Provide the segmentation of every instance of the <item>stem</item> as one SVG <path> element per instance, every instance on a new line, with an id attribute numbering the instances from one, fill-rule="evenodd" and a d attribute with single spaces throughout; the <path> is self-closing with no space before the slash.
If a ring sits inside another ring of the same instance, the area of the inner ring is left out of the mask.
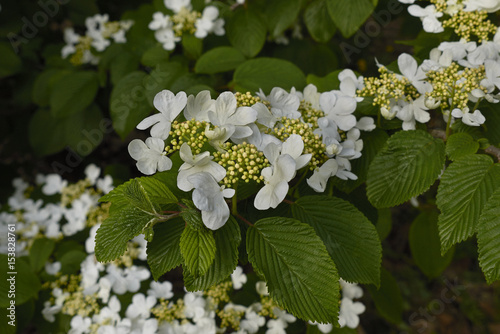
<path id="1" fill-rule="evenodd" d="M 284 198 L 283 202 L 288 204 L 293 205 L 294 203 L 295 202 L 285 199 Z"/>
<path id="2" fill-rule="evenodd" d="M 235 214 L 237 215 L 235 216 L 244 222 L 248 225 L 250 226 L 254 226 L 254 224 L 253 224 L 242 216 L 238 214 Z"/>
<path id="3" fill-rule="evenodd" d="M 233 215 L 238 216 L 239 216 L 237 208 L 237 196 L 236 191 L 232 199 L 232 207 L 231 211 Z"/>
<path id="4" fill-rule="evenodd" d="M 450 127 L 452 118 L 451 111 L 450 109 L 450 114 L 449 114 L 447 123 L 446 125 L 445 140 L 449 137 L 449 134 L 451 126 Z"/>
<path id="5" fill-rule="evenodd" d="M 494 157 L 496 157 L 497 161 L 500 162 L 500 148 L 494 147 L 496 146 L 491 145 L 484 150 L 485 152 L 486 153 L 493 156 Z"/>

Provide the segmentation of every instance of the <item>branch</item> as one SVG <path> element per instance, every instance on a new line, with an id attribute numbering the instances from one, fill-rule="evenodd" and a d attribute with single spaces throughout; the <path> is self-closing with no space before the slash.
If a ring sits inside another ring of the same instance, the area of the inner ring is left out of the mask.
<path id="1" fill-rule="evenodd" d="M 492 155 L 494 157 L 496 157 L 497 161 L 500 162 L 500 148 L 498 148 L 492 145 L 490 145 L 490 146 L 485 149 L 484 148 L 485 153 Z"/>

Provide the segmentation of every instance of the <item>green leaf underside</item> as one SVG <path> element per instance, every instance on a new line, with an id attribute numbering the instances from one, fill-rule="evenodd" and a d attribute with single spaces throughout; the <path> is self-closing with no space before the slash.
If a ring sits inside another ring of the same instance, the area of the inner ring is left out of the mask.
<path id="1" fill-rule="evenodd" d="M 180 252 L 180 240 L 185 224 L 183 220 L 179 218 L 155 225 L 154 230 L 154 237 L 152 241 L 148 243 L 147 250 L 147 261 L 155 280 L 157 280 L 165 273 L 173 269 L 182 264 L 182 256 Z"/>
<path id="2" fill-rule="evenodd" d="M 184 267 L 195 277 L 199 277 L 205 274 L 214 261 L 216 249 L 215 240 L 212 231 L 204 227 L 197 229 L 193 229 L 188 223 L 182 233 L 180 241 L 180 249 L 183 259 Z"/>
<path id="3" fill-rule="evenodd" d="M 375 7 L 371 0 L 327 0 L 328 8 L 329 13 L 334 23 L 346 38 L 352 36 L 372 13 Z"/>
<path id="4" fill-rule="evenodd" d="M 289 218 L 268 218 L 257 221 L 254 226 L 248 229 L 246 242 L 249 259 L 255 269 L 266 281 L 272 298 L 279 305 L 301 319 L 329 323 L 337 323 L 339 292 L 339 277 L 334 264 L 321 240 L 310 226 Z"/>
<path id="5" fill-rule="evenodd" d="M 134 71 L 121 79 L 113 88 L 110 99 L 110 113 L 113 123 L 113 127 L 123 140 L 135 127 L 142 119 L 149 115 L 151 108 L 145 100 L 145 90 L 143 84 L 144 81 L 147 76 L 146 73 L 139 71 Z M 161 89 L 157 88 L 159 92 Z"/>
<path id="6" fill-rule="evenodd" d="M 51 114 L 57 118 L 70 116 L 83 110 L 89 106 L 93 101 L 98 89 L 98 82 L 97 75 L 93 72 L 86 72 L 83 71 L 79 72 L 70 73 L 62 77 L 52 86 L 50 100 Z"/>
<path id="7" fill-rule="evenodd" d="M 245 56 L 237 49 L 233 47 L 224 46 L 212 49 L 208 51 L 201 56 L 196 63 L 195 68 L 196 73 L 212 74 L 224 72 L 236 69 L 235 68 L 246 60 Z"/>
<path id="8" fill-rule="evenodd" d="M 395 278 L 386 270 L 382 268 L 381 275 L 381 284 L 379 289 L 376 289 L 373 285 L 366 286 L 375 304 L 377 311 L 385 318 L 391 322 L 397 324 L 401 322 L 403 310 L 403 301 L 399 287 Z"/>
<path id="9" fill-rule="evenodd" d="M 500 279 L 500 206 L 500 189 L 499 187 L 491 197 L 490 197 L 485 206 L 478 223 L 478 233 L 477 233 L 479 257 L 480 265 L 489 284 Z"/>
<path id="10" fill-rule="evenodd" d="M 441 246 L 441 253 L 443 254 L 453 245 L 468 238 L 475 233 L 480 214 L 486 202 L 496 189 L 500 187 L 500 164 L 494 164 L 491 158 L 485 155 L 468 155 L 454 162 L 447 168 L 442 177 L 438 190 L 436 203 L 441 212 L 438 223 Z"/>
<path id="11" fill-rule="evenodd" d="M 370 201 L 377 208 L 396 206 L 426 191 L 435 181 L 443 168 L 445 160 L 445 147 L 442 141 L 421 130 L 400 131 L 389 138 L 384 147 L 374 159 L 368 171 L 367 182 L 367 194 Z"/>
<path id="12" fill-rule="evenodd" d="M 312 226 L 325 245 L 338 270 L 340 277 L 347 281 L 362 283 L 372 283 L 378 286 L 380 281 L 381 246 L 377 231 L 373 225 L 358 209 L 348 202 L 338 198 L 323 196 L 308 196 L 298 199 L 292 207 L 293 217 Z"/>
<path id="13" fill-rule="evenodd" d="M 479 148 L 479 143 L 472 138 L 472 136 L 466 133 L 455 133 L 448 138 L 446 144 L 446 153 L 451 160 L 455 160 L 469 154 L 475 154 Z"/>
<path id="14" fill-rule="evenodd" d="M 55 243 L 53 240 L 45 238 L 36 239 L 30 249 L 29 255 L 31 268 L 36 272 L 42 269 L 52 253 L 55 247 Z"/>
<path id="15" fill-rule="evenodd" d="M 455 251 L 451 249 L 443 256 L 441 256 L 440 249 L 440 243 L 438 231 L 438 211 L 424 211 L 412 223 L 409 234 L 409 243 L 413 259 L 424 274 L 430 278 L 437 278 L 442 272 L 451 262 Z"/>
<path id="16" fill-rule="evenodd" d="M 300 90 L 304 88 L 306 83 L 305 77 L 301 70 L 295 65 L 288 61 L 279 59 L 263 57 L 249 60 L 238 66 L 234 74 L 233 80 L 240 90 L 255 92 L 261 89 L 267 94 L 275 87 L 280 87 L 287 90 L 294 87 Z"/>
<path id="17" fill-rule="evenodd" d="M 196 278 L 188 271 L 184 271 L 184 280 L 187 291 L 205 290 L 217 284 L 231 275 L 236 267 L 238 262 L 238 247 L 241 241 L 241 236 L 238 224 L 232 216 L 227 223 L 221 228 L 214 232 L 214 236 L 216 248 L 215 257 L 213 262 L 204 275 Z"/>
<path id="18" fill-rule="evenodd" d="M 226 26 L 227 36 L 232 45 L 247 57 L 255 57 L 260 51 L 264 45 L 266 38 L 266 24 L 259 14 L 250 9 L 241 7 L 235 11 L 233 15 L 228 21 Z"/>
<path id="19" fill-rule="evenodd" d="M 336 27 L 330 16 L 328 12 L 327 4 L 326 0 L 315 0 L 309 4 L 304 13 L 304 21 L 308 30 L 311 35 L 313 39 L 319 42 L 324 43 L 328 42 L 333 36 L 336 30 Z"/>
<path id="20" fill-rule="evenodd" d="M 141 233 L 149 225 L 155 223 L 158 219 L 157 213 L 160 211 L 162 206 L 167 204 L 176 203 L 177 200 L 164 184 L 152 177 L 144 177 L 131 180 L 114 189 L 114 190 L 100 199 L 100 202 L 111 202 L 110 214 L 98 230 L 96 237 L 96 256 L 99 261 L 104 262 L 112 261 L 122 255 L 126 251 L 128 241 Z"/>

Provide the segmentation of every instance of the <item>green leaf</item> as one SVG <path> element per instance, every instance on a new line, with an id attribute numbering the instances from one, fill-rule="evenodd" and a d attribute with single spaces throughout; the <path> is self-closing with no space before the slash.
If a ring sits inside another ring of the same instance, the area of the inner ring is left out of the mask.
<path id="1" fill-rule="evenodd" d="M 4 308 L 10 305 L 10 299 L 8 296 L 10 292 L 11 283 L 14 282 L 13 291 L 15 295 L 15 301 L 17 305 L 21 305 L 30 299 L 37 296 L 41 286 L 41 284 L 36 274 L 32 270 L 25 257 L 19 257 L 15 258 L 14 269 L 10 270 L 7 264 L 11 264 L 14 262 L 8 262 L 8 257 L 4 254 L 0 254 L 0 263 L 2 266 L 2 270 L 0 270 L 0 291 L 3 291 L 0 295 L 0 307 Z M 15 271 L 15 275 L 11 273 Z"/>
<path id="2" fill-rule="evenodd" d="M 335 89 L 339 89 L 340 83 L 338 76 L 341 71 L 337 69 L 337 71 L 332 72 L 327 75 L 323 77 L 320 77 L 310 73 L 307 77 L 307 84 L 312 84 L 316 86 L 319 92 L 325 92 L 330 91 Z"/>
<path id="3" fill-rule="evenodd" d="M 377 232 L 374 226 L 358 209 L 348 202 L 338 198 L 325 196 L 306 196 L 297 200 L 292 207 L 293 217 L 312 226 L 325 245 L 331 257 L 337 266 L 340 277 L 347 281 L 351 282 L 380 284 L 380 269 L 382 249 Z"/>
<path id="4" fill-rule="evenodd" d="M 441 254 L 444 254 L 451 246 L 472 236 L 476 231 L 477 223 L 481 213 L 485 204 L 496 189 L 500 187 L 500 164 L 494 164 L 491 158 L 485 155 L 469 155 L 455 161 L 447 168 L 443 174 L 438 190 L 436 203 L 441 212 L 438 223 L 441 242 Z"/>
<path id="5" fill-rule="evenodd" d="M 386 132 L 380 129 L 375 129 L 369 132 L 362 132 L 361 137 L 363 144 L 362 157 L 351 161 L 351 171 L 359 178 L 356 180 L 342 180 L 338 178 L 335 178 L 335 186 L 343 192 L 349 193 L 366 181 L 367 176 L 370 164 L 378 153 L 383 147 L 389 137 Z"/>
<path id="6" fill-rule="evenodd" d="M 48 106 L 50 97 L 51 87 L 54 81 L 56 81 L 61 77 L 71 72 L 66 70 L 52 69 L 48 69 L 38 75 L 34 83 L 32 93 L 32 98 L 33 102 L 40 106 Z"/>
<path id="7" fill-rule="evenodd" d="M 434 182 L 441 172 L 445 161 L 445 147 L 442 141 L 434 138 L 423 130 L 399 131 L 389 138 L 384 147 L 374 159 L 369 169 L 367 179 L 367 194 L 370 201 L 377 208 L 396 206 L 426 191 Z"/>
<path id="8" fill-rule="evenodd" d="M 440 249 L 441 244 L 440 243 L 438 231 L 438 212 L 434 211 L 423 211 L 412 223 L 409 233 L 409 243 L 412 256 L 418 266 L 424 274 L 430 278 L 437 278 L 442 272 L 451 262 L 454 254 L 454 249 L 450 249 L 444 256 L 441 256 Z"/>
<path id="9" fill-rule="evenodd" d="M 196 278 L 188 271 L 184 271 L 184 278 L 186 289 L 190 291 L 206 290 L 222 281 L 231 275 L 236 267 L 238 262 L 238 247 L 241 242 L 241 238 L 240 229 L 236 220 L 231 216 L 227 223 L 222 227 L 214 232 L 214 234 L 216 249 L 214 260 L 212 264 L 204 275 Z"/>
<path id="10" fill-rule="evenodd" d="M 500 144 L 500 106 L 497 104 L 487 103 L 484 109 L 481 109 L 481 111 L 486 119 L 486 120 L 483 126 L 487 129 L 485 135 L 492 145 L 499 146 Z"/>
<path id="11" fill-rule="evenodd" d="M 99 85 L 97 76 L 95 72 L 87 71 L 76 72 L 70 73 L 58 79 L 54 84 L 51 90 L 50 102 L 51 112 L 52 115 L 57 118 L 61 118 L 76 114 L 84 110 L 93 102 L 98 90 Z"/>
<path id="12" fill-rule="evenodd" d="M 150 106 L 146 101 L 146 95 L 144 85 L 144 81 L 146 77 L 146 73 L 140 71 L 136 71 L 129 74 L 120 80 L 112 90 L 110 100 L 110 113 L 114 129 L 120 136 L 123 139 L 136 127 L 138 123 L 148 116 L 151 110 Z"/>
<path id="13" fill-rule="evenodd" d="M 181 219 L 173 219 L 170 221 L 158 224 L 154 226 L 154 237 L 152 241 L 147 244 L 147 261 L 155 280 L 157 280 L 165 273 L 173 269 L 182 264 L 182 256 L 180 252 L 180 240 L 185 224 Z"/>
<path id="14" fill-rule="evenodd" d="M 186 269 L 195 277 L 199 277 L 205 274 L 214 261 L 216 249 L 215 240 L 212 231 L 203 226 L 202 228 L 195 229 L 188 223 L 182 233 L 180 241 L 180 249 Z"/>
<path id="15" fill-rule="evenodd" d="M 382 267 L 381 276 L 381 282 L 380 287 L 378 290 L 372 285 L 366 286 L 375 304 L 377 310 L 384 318 L 393 323 L 397 324 L 401 322 L 403 310 L 403 301 L 399 287 L 395 278 L 386 270 Z"/>
<path id="16" fill-rule="evenodd" d="M 383 209 L 378 209 L 378 217 L 376 226 L 375 226 L 379 235 L 380 240 L 383 241 L 390 233 L 392 229 L 392 214 L 390 209 L 389 208 L 385 208 Z"/>
<path id="17" fill-rule="evenodd" d="M 305 77 L 301 70 L 292 63 L 284 60 L 269 58 L 257 58 L 249 60 L 238 66 L 234 74 L 233 80 L 240 90 L 253 92 L 261 89 L 266 93 L 270 92 L 272 88 L 279 87 L 288 90 L 294 87 L 301 91 L 305 87 L 306 83 Z"/>
<path id="18" fill-rule="evenodd" d="M 78 250 L 72 250 L 62 255 L 59 261 L 61 264 L 61 273 L 64 275 L 68 275 L 75 274 L 79 272 L 81 268 L 81 263 L 84 261 L 88 254 L 86 252 Z"/>
<path id="19" fill-rule="evenodd" d="M 0 42 L 0 54 L 2 55 L 0 58 L 0 78 L 8 77 L 17 73 L 22 70 L 22 66 L 23 66 L 21 58 L 15 53 L 11 45 L 5 42 Z"/>
<path id="20" fill-rule="evenodd" d="M 446 153 L 451 160 L 455 160 L 469 154 L 475 154 L 479 148 L 479 143 L 472 138 L 473 137 L 466 133 L 455 133 L 448 138 L 446 144 Z"/>
<path id="21" fill-rule="evenodd" d="M 329 14 L 335 24 L 346 38 L 351 37 L 361 26 L 371 14 L 375 8 L 372 0 L 327 0 Z"/>
<path id="22" fill-rule="evenodd" d="M 157 45 L 149 49 L 142 55 L 141 62 L 144 66 L 154 67 L 163 62 L 167 62 L 169 58 L 170 52 L 166 51 L 161 45 Z"/>
<path id="23" fill-rule="evenodd" d="M 122 78 L 126 77 L 129 74 L 137 70 L 139 66 L 139 58 L 134 54 L 128 51 L 122 53 L 112 61 L 110 67 L 111 79 L 111 83 L 115 86 L 120 82 Z"/>
<path id="24" fill-rule="evenodd" d="M 267 3 L 265 7 L 265 11 L 269 28 L 271 35 L 275 38 L 283 34 L 283 32 L 295 22 L 298 16 L 301 4 L 301 0 L 275 0 Z"/>
<path id="25" fill-rule="evenodd" d="M 153 102 L 155 95 L 164 89 L 172 90 L 172 86 L 176 80 L 188 72 L 188 67 L 177 62 L 164 62 L 157 65 L 155 69 L 148 75 L 144 81 L 144 83 L 146 90 L 146 99 L 150 106 L 153 107 Z"/>
<path id="26" fill-rule="evenodd" d="M 182 44 L 185 56 L 190 59 L 198 59 L 201 55 L 203 51 L 203 44 L 202 39 L 200 39 L 191 34 L 183 34 L 181 42 Z"/>
<path id="27" fill-rule="evenodd" d="M 320 43 L 324 43 L 328 42 L 332 38 L 336 31 L 336 27 L 334 23 L 329 15 L 326 0 L 315 0 L 309 4 L 304 13 L 304 21 L 307 28 L 313 39 Z"/>
<path id="28" fill-rule="evenodd" d="M 212 49 L 201 56 L 196 63 L 195 68 L 195 73 L 212 74 L 219 73 L 228 71 L 233 70 L 239 65 L 245 61 L 246 59 L 244 55 L 234 47 L 223 46 Z"/>
<path id="29" fill-rule="evenodd" d="M 102 202 L 111 202 L 110 213 L 108 217 L 97 231 L 95 253 L 99 262 L 109 262 L 121 256 L 126 250 L 128 241 L 138 235 L 158 222 L 162 220 L 158 213 L 163 209 L 165 205 L 176 203 L 177 199 L 163 183 L 152 177 L 144 177 L 131 180 L 119 186 L 99 200 Z"/>
<path id="30" fill-rule="evenodd" d="M 246 242 L 249 260 L 258 274 L 265 279 L 272 299 L 279 305 L 301 319 L 329 323 L 336 323 L 339 309 L 339 277 L 335 265 L 321 240 L 316 234 L 313 228 L 296 220 L 285 218 L 266 218 L 256 222 L 254 226 L 248 229 Z"/>
<path id="31" fill-rule="evenodd" d="M 31 268 L 36 272 L 40 271 L 42 269 L 52 253 L 55 247 L 55 243 L 53 240 L 45 238 L 37 238 L 33 243 L 30 249 L 29 255 Z"/>
<path id="32" fill-rule="evenodd" d="M 31 117 L 29 125 L 29 141 L 36 153 L 41 156 L 52 154 L 57 152 L 69 145 L 79 157 L 84 157 L 91 153 L 101 142 L 105 135 L 109 130 L 107 126 L 103 126 L 101 110 L 94 103 L 91 106 L 82 112 L 63 118 L 54 118 L 48 110 L 39 110 Z"/>
<path id="33" fill-rule="evenodd" d="M 266 23 L 257 12 L 249 8 L 239 7 L 241 8 L 236 9 L 232 17 L 228 21 L 226 25 L 226 34 L 231 44 L 243 54 L 247 57 L 251 58 L 256 56 L 260 51 L 264 45 L 266 38 Z"/>
<path id="34" fill-rule="evenodd" d="M 497 280 L 500 280 L 500 207 L 500 187 L 488 200 L 479 219 L 477 230 L 478 248 L 480 265 L 484 273 L 488 283 L 490 284 Z"/>

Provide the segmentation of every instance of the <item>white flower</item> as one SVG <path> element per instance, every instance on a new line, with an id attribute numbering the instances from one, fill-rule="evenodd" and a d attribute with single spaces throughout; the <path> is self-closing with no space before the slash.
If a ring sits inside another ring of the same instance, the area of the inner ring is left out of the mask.
<path id="1" fill-rule="evenodd" d="M 169 16 L 160 12 L 155 12 L 153 15 L 153 21 L 151 21 L 148 26 L 150 30 L 154 30 L 154 31 L 162 29 L 171 28 L 172 24 L 172 23 Z"/>
<path id="2" fill-rule="evenodd" d="M 140 288 L 140 282 L 144 281 L 150 277 L 150 271 L 144 268 L 140 268 L 134 265 L 131 267 L 123 270 L 117 267 L 113 264 L 109 264 L 106 269 L 108 274 L 105 276 L 111 282 L 112 286 L 112 290 L 117 294 L 123 294 L 127 292 L 137 292 Z"/>
<path id="3" fill-rule="evenodd" d="M 320 100 L 320 105 L 326 116 L 328 118 L 334 121 L 341 130 L 345 131 L 349 130 L 355 126 L 357 121 L 355 116 L 351 114 L 355 111 L 357 103 L 355 98 L 339 94 L 334 91 L 329 92 L 321 93 Z"/>
<path id="4" fill-rule="evenodd" d="M 486 60 L 484 65 L 485 69 L 485 77 L 486 78 L 481 81 L 481 86 L 485 87 L 488 91 L 493 91 L 495 85 L 499 90 L 500 88 L 500 65 L 498 61 L 490 60 Z"/>
<path id="5" fill-rule="evenodd" d="M 60 175 L 56 174 L 50 174 L 46 176 L 45 180 L 45 184 L 42 188 L 42 192 L 46 195 L 51 196 L 49 195 L 54 195 L 58 193 L 61 193 L 62 189 L 67 186 L 68 182 L 67 181 L 62 179 Z"/>
<path id="6" fill-rule="evenodd" d="M 324 192 L 329 178 L 337 174 L 338 166 L 338 162 L 334 159 L 329 159 L 320 167 L 315 169 L 312 176 L 306 180 L 308 185 L 317 192 Z"/>
<path id="7" fill-rule="evenodd" d="M 363 295 L 363 291 L 361 287 L 358 284 L 354 283 L 350 283 L 341 279 L 339 280 L 342 290 L 342 296 L 346 298 L 353 299 L 361 298 Z"/>
<path id="8" fill-rule="evenodd" d="M 86 167 L 84 172 L 86 176 L 86 178 L 90 183 L 91 185 L 95 185 L 96 181 L 100 174 L 101 170 L 101 169 L 94 164 L 91 164 Z"/>
<path id="9" fill-rule="evenodd" d="M 302 154 L 304 149 L 304 144 L 301 136 L 296 134 L 291 134 L 287 140 L 280 145 L 277 145 L 273 143 L 269 143 L 264 149 L 264 153 L 270 164 L 273 165 L 280 155 L 284 155 L 286 154 L 290 156 L 294 159 L 296 164 L 295 167 L 297 171 L 307 165 L 311 158 L 313 154 Z"/>
<path id="10" fill-rule="evenodd" d="M 355 127 L 361 130 L 366 131 L 371 131 L 376 128 L 376 126 L 373 118 L 369 117 L 361 117 L 357 122 Z"/>
<path id="11" fill-rule="evenodd" d="M 340 307 L 339 320 L 339 325 L 342 327 L 346 326 L 350 328 L 356 328 L 359 324 L 359 319 L 358 315 L 365 311 L 365 306 L 360 302 L 354 302 L 348 298 L 342 298 Z"/>
<path id="12" fill-rule="evenodd" d="M 61 269 L 61 263 L 57 261 L 52 263 L 48 262 L 45 263 L 45 271 L 50 275 L 56 275 Z"/>
<path id="13" fill-rule="evenodd" d="M 398 57 L 398 63 L 399 69 L 403 76 L 407 78 L 411 83 L 418 91 L 421 94 L 432 91 L 432 85 L 424 80 L 426 79 L 426 75 L 424 71 L 418 66 L 417 62 L 413 57 L 408 54 L 404 53 Z"/>
<path id="14" fill-rule="evenodd" d="M 243 267 L 237 266 L 234 271 L 231 275 L 231 279 L 233 284 L 233 288 L 236 290 L 240 290 L 247 281 L 247 277 L 243 271 Z"/>
<path id="15" fill-rule="evenodd" d="M 177 42 L 181 41 L 181 37 L 175 35 L 175 33 L 172 28 L 165 28 L 155 31 L 155 37 L 157 41 L 161 43 L 164 49 L 168 51 L 174 50 Z"/>
<path id="16" fill-rule="evenodd" d="M 437 11 L 435 5 L 429 5 L 424 8 L 417 5 L 412 5 L 408 7 L 408 12 L 413 16 L 421 18 L 424 30 L 430 33 L 439 33 L 445 31 L 441 23 L 438 18 L 443 16 L 443 13 Z"/>
<path id="17" fill-rule="evenodd" d="M 441 51 L 450 51 L 452 56 L 452 61 L 458 61 L 464 59 L 467 55 L 469 53 L 473 51 L 477 48 L 476 42 L 467 42 L 464 38 L 459 41 L 451 42 L 443 42 L 437 47 Z"/>
<path id="18" fill-rule="evenodd" d="M 184 312 L 186 318 L 193 319 L 194 322 L 196 322 L 205 316 L 205 308 L 206 302 L 204 298 L 197 293 L 187 292 L 184 296 L 183 300 L 185 305 Z"/>
<path id="19" fill-rule="evenodd" d="M 186 192 L 191 190 L 195 187 L 189 180 L 189 176 L 197 173 L 204 172 L 209 173 L 215 180 L 217 182 L 221 181 L 226 175 L 226 169 L 212 160 L 214 158 L 210 156 L 210 152 L 204 152 L 195 156 L 192 153 L 191 148 L 187 143 L 183 143 L 180 149 L 180 156 L 184 163 L 184 164 L 180 166 L 177 178 L 177 184 L 178 188 Z"/>
<path id="20" fill-rule="evenodd" d="M 132 299 L 132 304 L 129 305 L 126 311 L 126 317 L 130 319 L 140 318 L 147 319 L 150 315 L 150 311 L 152 307 L 156 304 L 156 297 L 149 295 L 147 298 L 143 293 L 139 293 L 134 295 Z"/>
<path id="21" fill-rule="evenodd" d="M 45 320 L 47 320 L 49 322 L 53 322 L 55 321 L 55 317 L 54 315 L 59 313 L 61 311 L 62 307 L 62 305 L 50 305 L 52 304 L 48 301 L 47 300 L 44 304 L 44 308 L 42 310 L 42 314 Z"/>
<path id="22" fill-rule="evenodd" d="M 347 96 L 355 98 L 357 102 L 361 102 L 365 98 L 357 96 L 357 90 L 364 88 L 364 84 L 362 76 L 357 77 L 353 71 L 349 69 L 345 69 L 339 73 L 338 77 L 340 81 L 340 92 Z"/>
<path id="23" fill-rule="evenodd" d="M 269 293 L 266 282 L 264 281 L 258 281 L 255 286 L 256 290 L 257 293 L 262 296 L 269 296 Z"/>
<path id="24" fill-rule="evenodd" d="M 427 111 L 428 109 L 425 105 L 425 96 L 421 95 L 420 97 L 413 101 L 408 102 L 404 102 L 404 105 L 398 111 L 396 117 L 403 121 L 402 126 L 403 130 L 414 130 L 416 122 L 425 123 L 430 120 L 430 115 Z"/>
<path id="25" fill-rule="evenodd" d="M 152 296 L 157 298 L 168 299 L 172 298 L 174 295 L 172 290 L 173 286 L 169 281 L 159 282 L 152 281 L 150 284 L 150 288 L 147 292 L 148 296 Z"/>
<path id="26" fill-rule="evenodd" d="M 296 321 L 296 319 L 293 315 L 289 314 L 285 311 L 275 307 L 272 312 L 276 315 L 277 319 L 270 319 L 267 323 L 268 329 L 265 334 L 282 334 L 280 333 L 286 334 L 285 328 L 289 327 L 288 326 L 288 323 L 292 323 Z"/>
<path id="27" fill-rule="evenodd" d="M 170 91 L 164 90 L 156 94 L 153 103 L 156 109 L 160 111 L 160 113 L 147 117 L 137 125 L 137 129 L 144 130 L 152 126 L 151 131 L 151 136 L 162 139 L 167 139 L 171 128 L 171 124 L 184 108 L 187 102 L 187 97 L 184 92 L 180 92 L 176 95 Z"/>
<path id="28" fill-rule="evenodd" d="M 196 20 L 195 25 L 196 30 L 194 35 L 198 38 L 205 38 L 209 33 L 213 32 L 219 36 L 224 35 L 225 31 L 223 27 L 224 23 L 224 19 L 218 19 L 219 12 L 217 8 L 213 6 L 208 6 L 203 9 L 202 17 Z"/>
<path id="29" fill-rule="evenodd" d="M 245 314 L 245 319 L 241 320 L 240 323 L 240 329 L 244 330 L 248 333 L 250 334 L 254 334 L 258 332 L 259 328 L 263 326 L 266 322 L 266 319 L 255 312 L 252 308 L 248 308 Z"/>
<path id="30" fill-rule="evenodd" d="M 198 121 L 209 121 L 208 115 L 208 111 L 213 111 L 215 106 L 215 100 L 211 99 L 210 92 L 211 91 L 205 90 L 200 92 L 194 98 L 194 95 L 190 95 L 187 99 L 187 104 L 184 113 L 186 120 L 194 119 Z"/>
<path id="31" fill-rule="evenodd" d="M 214 111 L 209 111 L 208 116 L 212 124 L 221 128 L 225 128 L 228 133 L 230 133 L 230 137 L 239 138 L 244 138 L 250 136 L 253 132 L 247 125 L 254 122 L 257 118 L 257 112 L 250 107 L 241 107 L 237 108 L 237 103 L 234 94 L 230 92 L 222 92 L 216 100 Z"/>
<path id="32" fill-rule="evenodd" d="M 193 203 L 202 213 L 202 218 L 203 222 L 209 229 L 216 230 L 224 225 L 227 221 L 229 217 L 229 209 L 227 204 L 224 199 L 233 197 L 236 190 L 228 188 L 220 187 L 212 175 L 205 172 L 198 173 L 188 176 L 188 181 L 194 186 L 193 197 Z"/>
<path id="33" fill-rule="evenodd" d="M 164 0 L 165 7 L 171 10 L 175 13 L 179 13 L 183 7 L 189 10 L 191 9 L 191 0 Z"/>
<path id="34" fill-rule="evenodd" d="M 166 152 L 164 150 L 164 141 L 158 138 L 151 137 L 147 138 L 145 143 L 138 139 L 135 139 L 130 142 L 128 149 L 130 156 L 137 161 L 136 165 L 139 171 L 147 175 L 151 175 L 158 171 L 165 171 L 171 169 L 172 165 L 172 161 L 166 156 Z"/>
<path id="35" fill-rule="evenodd" d="M 262 170 L 261 174 L 264 178 L 264 187 L 260 189 L 255 198 L 254 205 L 258 210 L 266 210 L 270 208 L 276 208 L 283 200 L 285 198 L 289 188 L 288 182 L 295 176 L 296 170 L 296 162 L 290 155 L 286 154 L 279 156 L 271 167 L 267 167 Z"/>
<path id="36" fill-rule="evenodd" d="M 462 3 L 465 5 L 464 11 L 482 11 L 484 10 L 490 13 L 496 12 L 496 11 L 500 10 L 500 1 L 498 0 L 467 0 Z"/>
<path id="37" fill-rule="evenodd" d="M 476 110 L 471 114 L 468 107 L 467 107 L 463 110 L 457 108 L 453 110 L 452 111 L 452 116 L 456 118 L 462 118 L 462 122 L 470 126 L 478 126 L 484 123 L 485 122 L 485 118 L 481 113 L 479 110 Z"/>
<path id="38" fill-rule="evenodd" d="M 300 103 L 300 99 L 294 94 L 290 94 L 285 90 L 278 87 L 274 87 L 271 91 L 267 97 L 261 90 L 257 94 L 261 99 L 269 102 L 271 106 L 271 112 L 274 116 L 278 118 L 285 117 L 292 119 L 297 119 L 302 115 L 298 110 Z"/>
<path id="39" fill-rule="evenodd" d="M 70 322 L 71 328 L 68 333 L 69 334 L 77 334 L 90 333 L 90 327 L 92 323 L 91 319 L 88 317 L 83 318 L 83 317 L 79 315 L 75 315 Z"/>
<path id="40" fill-rule="evenodd" d="M 101 190 L 105 195 L 114 189 L 113 183 L 113 180 L 111 176 L 109 175 L 107 175 L 102 178 L 98 179 L 96 183 L 96 187 Z"/>

